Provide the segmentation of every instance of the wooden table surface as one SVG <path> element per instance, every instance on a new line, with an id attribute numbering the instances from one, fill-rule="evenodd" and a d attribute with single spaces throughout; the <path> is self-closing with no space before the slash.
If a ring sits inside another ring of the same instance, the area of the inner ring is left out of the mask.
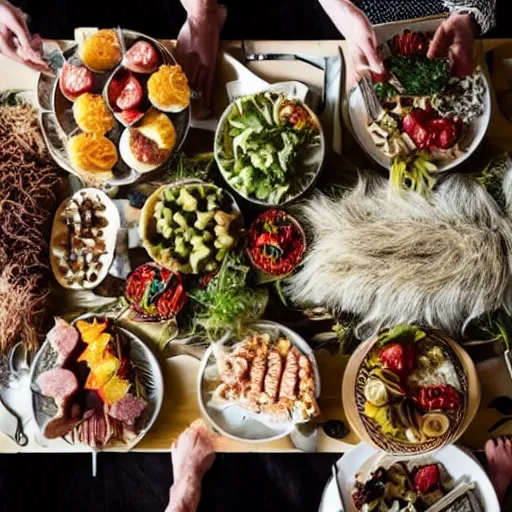
<path id="1" fill-rule="evenodd" d="M 177 356 L 162 361 L 165 383 L 164 403 L 159 417 L 151 430 L 138 446 L 136 450 L 153 451 L 167 451 L 173 440 L 194 420 L 200 417 L 196 394 L 196 384 L 199 361 L 189 356 Z M 483 392 L 481 409 L 462 440 L 463 444 L 473 449 L 481 449 L 488 436 L 487 429 L 501 417 L 498 413 L 487 408 L 491 399 L 498 394 L 512 395 L 512 382 L 507 372 L 502 358 L 495 358 L 478 366 Z M 321 419 L 345 418 L 341 396 L 341 383 L 348 357 L 332 356 L 326 351 L 320 349 L 317 353 L 322 385 L 322 396 L 320 402 L 322 413 Z M 322 82 L 322 73 L 301 62 L 267 62 L 250 63 L 249 67 L 259 76 L 271 82 L 293 79 L 302 81 L 311 86 L 320 86 Z M 324 56 L 337 54 L 339 45 L 343 50 L 347 61 L 345 41 L 317 41 L 279 42 L 245 42 L 247 50 L 262 52 L 286 52 L 316 54 Z M 485 40 L 475 46 L 483 63 L 483 52 L 494 51 L 496 60 L 492 79 L 495 90 L 508 88 L 507 68 L 501 60 L 512 56 L 512 40 Z M 0 89 L 36 89 L 37 74 L 0 56 Z M 512 126 L 499 112 L 493 99 L 492 118 L 487 137 L 488 141 L 498 152 L 512 148 Z M 293 451 L 294 447 L 288 438 L 266 444 L 245 444 L 219 438 L 217 442 L 218 451 L 235 452 L 272 452 Z M 234 78 L 232 67 L 221 56 L 215 86 L 215 119 L 227 104 L 227 97 L 224 84 Z M 76 449 L 64 443 L 47 443 L 43 446 L 33 441 L 23 450 L 7 437 L 0 434 L 0 452 L 68 451 Z M 331 439 L 320 430 L 318 452 L 342 452 L 360 440 L 351 432 L 343 441 Z M 144 339 L 158 339 L 158 333 L 147 329 L 147 324 L 133 324 L 129 327 L 135 334 L 140 333 Z M 223 43 L 223 51 L 240 57 L 240 42 Z M 349 155 L 355 144 L 349 134 L 344 133 L 344 153 Z M 496 432 L 497 435 L 512 434 L 505 428 Z"/>

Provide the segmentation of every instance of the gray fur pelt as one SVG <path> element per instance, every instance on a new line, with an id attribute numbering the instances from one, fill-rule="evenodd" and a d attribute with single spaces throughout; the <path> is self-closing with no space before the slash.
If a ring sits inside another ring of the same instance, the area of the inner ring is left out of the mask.
<path id="1" fill-rule="evenodd" d="M 453 175 L 444 180 L 428 200 L 416 193 L 388 194 L 388 181 L 380 178 L 361 178 L 355 189 L 337 202 L 319 193 L 299 208 L 299 216 L 314 238 L 300 270 L 286 282 L 285 291 L 294 302 L 305 305 L 325 306 L 334 310 L 354 313 L 362 318 L 358 332 L 404 323 L 412 323 L 439 328 L 454 334 L 460 333 L 471 319 L 500 307 L 510 309 L 512 282 L 512 223 L 500 210 L 496 203 L 483 187 L 467 176 Z"/>

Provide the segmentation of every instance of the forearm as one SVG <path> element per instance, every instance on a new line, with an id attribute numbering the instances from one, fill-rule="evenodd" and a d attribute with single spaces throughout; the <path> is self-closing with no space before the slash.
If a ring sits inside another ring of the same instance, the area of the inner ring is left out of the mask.
<path id="1" fill-rule="evenodd" d="M 477 25 L 479 33 L 482 34 L 488 31 L 496 25 L 496 0 L 444 0 L 445 6 L 453 12 L 464 12 L 472 14 Z"/>
<path id="2" fill-rule="evenodd" d="M 201 490 L 201 483 L 199 479 L 193 476 L 176 479 L 170 490 L 170 497 L 169 504 L 165 512 L 196 512 L 200 500 Z"/>
<path id="3" fill-rule="evenodd" d="M 350 5 L 353 3 L 348 0 L 319 0 L 319 2 L 329 17 L 335 24 L 340 31 L 339 23 L 336 22 L 342 17 L 350 15 Z"/>
<path id="4" fill-rule="evenodd" d="M 187 12 L 188 18 L 207 18 L 211 14 L 217 12 L 219 7 L 217 0 L 180 0 L 183 6 Z"/>

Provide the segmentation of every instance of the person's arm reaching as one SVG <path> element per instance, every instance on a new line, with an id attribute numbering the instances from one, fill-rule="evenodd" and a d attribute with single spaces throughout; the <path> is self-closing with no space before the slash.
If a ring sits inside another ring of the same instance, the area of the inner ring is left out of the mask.
<path id="1" fill-rule="evenodd" d="M 42 40 L 38 35 L 32 36 L 28 29 L 27 22 L 27 15 L 6 0 L 0 0 L 0 54 L 11 59 L 24 64 L 37 71 L 48 71 L 48 67 L 42 58 L 41 51 Z"/>
<path id="2" fill-rule="evenodd" d="M 193 106 L 195 117 L 204 117 L 209 113 L 211 106 L 213 81 L 217 57 L 220 33 L 226 17 L 226 8 L 218 4 L 216 0 L 180 0 L 187 13 L 187 19 L 179 33 L 176 51 L 176 57 L 187 75 L 192 89 L 199 99 Z"/>
<path id="3" fill-rule="evenodd" d="M 374 73 L 379 74 L 384 72 L 384 68 L 382 60 L 377 49 L 377 40 L 375 32 L 370 22 L 364 13 L 348 0 L 318 0 L 339 31 L 345 38 L 348 44 L 348 49 L 352 65 L 351 77 L 348 78 L 352 86 L 359 76 L 359 73 L 368 69 Z"/>
<path id="4" fill-rule="evenodd" d="M 215 457 L 213 438 L 202 421 L 198 420 L 190 425 L 190 427 L 181 434 L 172 449 L 173 471 L 174 482 L 170 490 L 170 500 L 166 512 L 195 512 L 199 504 L 201 492 L 201 482 L 204 475 L 213 464 Z"/>
<path id="5" fill-rule="evenodd" d="M 451 10 L 451 14 L 441 25 L 436 32 L 429 49 L 428 58 L 439 58 L 448 55 L 452 62 L 452 70 L 455 75 L 462 77 L 471 74 L 473 70 L 473 43 L 474 37 L 485 33 L 495 25 L 496 19 L 495 13 L 496 5 L 496 0 L 446 0 L 445 5 Z"/>

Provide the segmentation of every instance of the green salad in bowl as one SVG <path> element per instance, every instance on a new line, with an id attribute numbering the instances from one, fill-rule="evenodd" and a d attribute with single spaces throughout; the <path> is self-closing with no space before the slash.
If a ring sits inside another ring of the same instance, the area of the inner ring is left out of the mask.
<path id="1" fill-rule="evenodd" d="M 267 205 L 285 204 L 297 198 L 304 193 L 314 184 L 322 166 L 324 154 L 324 139 L 320 124 L 314 113 L 301 100 L 288 98 L 284 94 L 272 92 L 263 92 L 239 98 L 226 109 L 218 125 L 215 141 L 215 156 L 223 177 L 232 188 L 246 199 L 257 204 Z"/>

